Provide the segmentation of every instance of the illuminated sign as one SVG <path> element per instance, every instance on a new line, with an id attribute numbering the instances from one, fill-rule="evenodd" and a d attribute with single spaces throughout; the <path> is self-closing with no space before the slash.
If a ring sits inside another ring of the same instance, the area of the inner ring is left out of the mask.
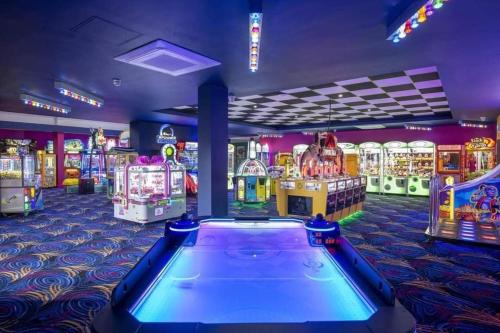
<path id="1" fill-rule="evenodd" d="M 170 125 L 166 124 L 160 128 L 160 132 L 157 136 L 157 143 L 164 144 L 174 144 L 177 142 L 176 137 L 175 137 L 173 128 Z"/>
<path id="2" fill-rule="evenodd" d="M 495 146 L 495 142 L 492 138 L 480 137 L 478 138 L 473 138 L 469 141 L 471 142 L 466 142 L 465 146 L 466 150 L 484 150 L 491 149 Z"/>
<path id="3" fill-rule="evenodd" d="M 80 152 L 84 150 L 84 146 L 82 141 L 79 139 L 66 139 L 68 140 L 64 140 L 64 151 L 67 152 Z"/>

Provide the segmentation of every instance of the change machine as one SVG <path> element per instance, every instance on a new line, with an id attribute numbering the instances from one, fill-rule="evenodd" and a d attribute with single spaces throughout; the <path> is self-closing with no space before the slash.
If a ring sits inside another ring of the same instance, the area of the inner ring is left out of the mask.
<path id="1" fill-rule="evenodd" d="M 266 168 L 262 161 L 258 160 L 256 157 L 256 149 L 255 142 L 252 138 L 249 143 L 249 158 L 243 161 L 238 168 L 235 178 L 235 195 L 237 201 L 248 203 L 253 203 L 266 202 L 270 199 L 271 191 L 271 181 Z"/>

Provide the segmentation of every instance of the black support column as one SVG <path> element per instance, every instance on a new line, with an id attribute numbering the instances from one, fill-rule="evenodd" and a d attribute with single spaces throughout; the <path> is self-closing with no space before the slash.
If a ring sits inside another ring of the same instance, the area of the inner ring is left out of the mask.
<path id="1" fill-rule="evenodd" d="M 211 215 L 220 217 L 227 215 L 227 176 L 228 154 L 227 150 L 228 140 L 228 89 L 223 83 L 205 83 L 198 88 L 198 215 L 201 216 Z"/>

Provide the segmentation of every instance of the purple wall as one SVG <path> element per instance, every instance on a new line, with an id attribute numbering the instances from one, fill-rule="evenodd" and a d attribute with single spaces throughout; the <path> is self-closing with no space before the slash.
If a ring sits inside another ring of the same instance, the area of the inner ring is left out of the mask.
<path id="1" fill-rule="evenodd" d="M 496 124 L 492 123 L 486 129 L 476 128 L 467 128 L 456 125 L 450 125 L 434 126 L 432 131 L 420 131 L 401 129 L 402 128 L 390 129 L 362 130 L 346 131 L 340 131 L 336 133 L 339 142 L 348 142 L 358 144 L 370 141 L 382 143 L 390 141 L 399 141 L 408 142 L 418 140 L 425 140 L 433 142 L 436 144 L 463 144 L 474 137 L 485 137 L 496 138 Z M 311 144 L 314 140 L 314 136 L 297 133 L 286 134 L 281 138 L 260 138 L 260 144 L 268 143 L 272 159 L 277 152 L 291 152 L 294 145 L 299 144 Z"/>

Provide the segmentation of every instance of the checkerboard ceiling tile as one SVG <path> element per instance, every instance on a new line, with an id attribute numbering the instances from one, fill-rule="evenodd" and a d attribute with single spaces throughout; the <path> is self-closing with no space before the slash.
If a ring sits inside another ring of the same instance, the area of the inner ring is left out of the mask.
<path id="1" fill-rule="evenodd" d="M 248 123 L 275 126 L 283 126 L 327 123 L 331 119 L 332 123 L 350 122 L 360 120 L 395 119 L 401 119 L 418 121 L 418 117 L 425 116 L 439 116 L 445 113 L 450 115 L 450 108 L 436 67 L 427 67 L 386 74 L 292 89 L 269 93 L 240 97 L 229 104 L 229 119 Z M 192 113 L 196 111 L 194 107 L 182 106 L 173 108 L 178 111 Z M 330 99 L 332 111 L 330 115 L 329 109 Z"/>

